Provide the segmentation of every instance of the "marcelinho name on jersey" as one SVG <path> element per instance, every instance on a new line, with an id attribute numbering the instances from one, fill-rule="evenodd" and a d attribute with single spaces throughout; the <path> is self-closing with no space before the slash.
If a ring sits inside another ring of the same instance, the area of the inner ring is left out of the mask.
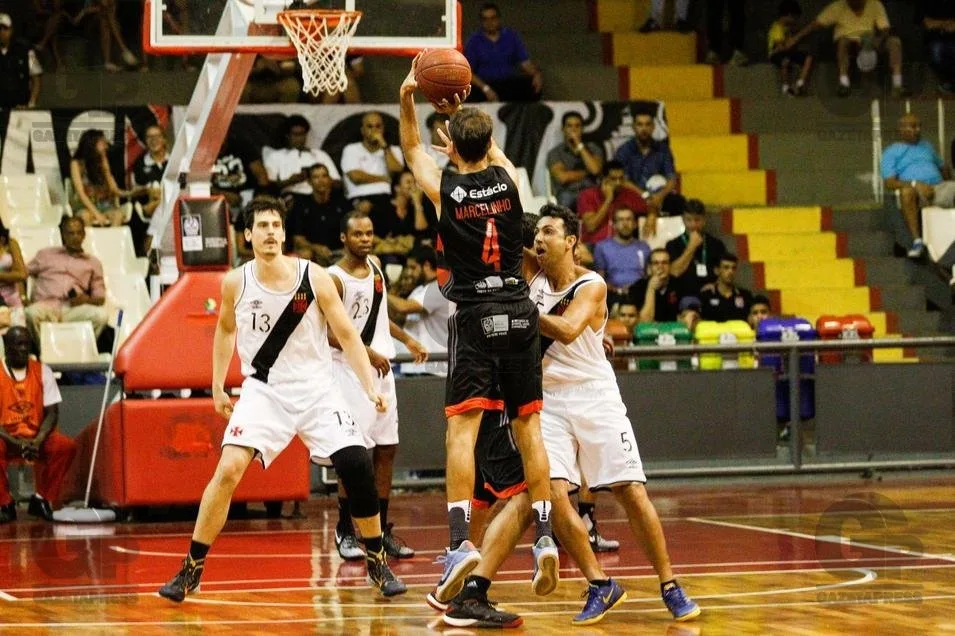
<path id="1" fill-rule="evenodd" d="M 477 219 L 489 216 L 494 216 L 512 210 L 512 204 L 510 198 L 505 198 L 487 203 L 477 203 L 469 205 L 457 206 L 455 209 L 455 218 L 458 220 Z"/>

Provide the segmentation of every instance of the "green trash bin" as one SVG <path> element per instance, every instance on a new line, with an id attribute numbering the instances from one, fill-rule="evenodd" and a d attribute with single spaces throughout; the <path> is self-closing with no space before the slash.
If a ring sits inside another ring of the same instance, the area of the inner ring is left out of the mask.
<path id="1" fill-rule="evenodd" d="M 636 342 L 642 346 L 651 346 L 656 345 L 662 347 L 692 344 L 692 334 L 686 326 L 679 322 L 668 322 L 664 323 L 639 323 L 636 328 Z M 659 359 L 640 358 L 638 365 L 639 370 L 657 370 L 670 371 L 678 369 L 692 369 L 691 361 L 688 357 L 670 358 L 661 358 Z"/>

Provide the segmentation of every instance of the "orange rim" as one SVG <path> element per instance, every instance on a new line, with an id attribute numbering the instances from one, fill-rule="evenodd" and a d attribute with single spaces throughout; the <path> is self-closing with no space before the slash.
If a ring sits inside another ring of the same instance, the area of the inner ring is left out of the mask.
<path id="1" fill-rule="evenodd" d="M 351 20 L 357 19 L 362 16 L 362 11 L 295 9 L 297 10 L 290 10 L 282 11 L 277 14 L 277 21 L 284 26 L 297 22 L 299 23 L 309 21 L 315 22 L 319 20 L 323 21 L 326 26 L 330 28 L 336 27 L 343 18 L 346 17 Z"/>

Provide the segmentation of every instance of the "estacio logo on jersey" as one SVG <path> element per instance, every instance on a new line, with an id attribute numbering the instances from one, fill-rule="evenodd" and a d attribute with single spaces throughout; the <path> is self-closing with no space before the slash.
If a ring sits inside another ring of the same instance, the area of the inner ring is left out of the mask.
<path id="1" fill-rule="evenodd" d="M 510 187 L 505 183 L 497 183 L 493 185 L 478 189 L 472 189 L 466 192 L 461 186 L 457 186 L 450 194 L 451 198 L 460 203 L 466 196 L 472 199 L 485 199 L 502 193 L 507 191 Z"/>

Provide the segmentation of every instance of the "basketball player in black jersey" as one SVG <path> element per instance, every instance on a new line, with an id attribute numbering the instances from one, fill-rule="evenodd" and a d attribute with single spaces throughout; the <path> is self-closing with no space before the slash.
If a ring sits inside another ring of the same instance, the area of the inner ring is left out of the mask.
<path id="1" fill-rule="evenodd" d="M 466 577 L 480 562 L 480 554 L 467 538 L 469 533 L 470 503 L 475 474 L 474 449 L 483 411 L 487 408 L 504 408 L 511 420 L 514 437 L 522 456 L 536 524 L 534 591 L 543 595 L 555 589 L 558 578 L 558 554 L 551 536 L 549 466 L 540 433 L 539 414 L 542 404 L 540 341 L 537 307 L 529 300 L 527 284 L 522 274 L 522 208 L 518 194 L 516 170 L 492 139 L 492 120 L 481 110 L 444 104 L 442 110 L 453 110 L 442 150 L 458 172 L 442 171 L 422 145 L 414 102 L 416 58 L 400 90 L 400 135 L 403 154 L 418 183 L 435 205 L 438 218 L 438 251 L 443 254 L 447 268 L 438 275 L 443 294 L 458 305 L 449 325 L 449 369 L 446 390 L 446 414 L 448 418 L 446 478 L 450 529 L 450 545 L 443 575 L 433 593 L 438 602 L 446 602 L 460 591 Z M 501 386 L 501 400 L 491 398 L 493 386 Z"/>

